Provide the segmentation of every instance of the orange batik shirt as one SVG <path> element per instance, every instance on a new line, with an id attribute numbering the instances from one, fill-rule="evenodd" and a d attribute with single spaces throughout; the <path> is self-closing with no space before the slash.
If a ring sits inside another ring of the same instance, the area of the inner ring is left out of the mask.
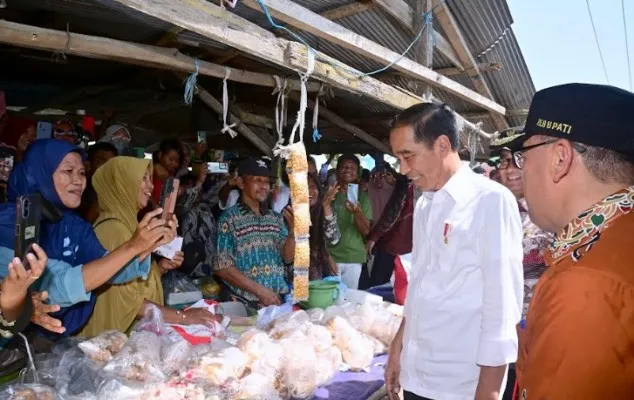
<path id="1" fill-rule="evenodd" d="M 607 197 L 577 217 L 555 239 L 546 255 L 547 269 L 537 285 L 528 314 L 525 335 L 520 346 L 518 370 L 520 400 L 623 400 L 634 399 L 634 212 L 634 187 L 630 187 Z"/>

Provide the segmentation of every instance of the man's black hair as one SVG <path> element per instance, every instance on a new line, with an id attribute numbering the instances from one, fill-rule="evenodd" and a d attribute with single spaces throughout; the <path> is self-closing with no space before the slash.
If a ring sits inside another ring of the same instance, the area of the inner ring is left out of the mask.
<path id="1" fill-rule="evenodd" d="M 97 142 L 88 148 L 87 153 L 87 157 L 88 161 L 92 162 L 97 152 L 104 151 L 110 152 L 117 156 L 118 152 L 117 148 L 112 144 L 108 142 Z"/>
<path id="2" fill-rule="evenodd" d="M 422 142 L 431 147 L 439 137 L 443 135 L 447 136 L 450 142 L 452 150 L 457 151 L 460 145 L 458 128 L 454 111 L 447 104 L 427 103 L 421 103 L 410 107 L 397 115 L 392 124 L 392 129 L 405 126 L 411 126 L 414 132 L 416 142 Z"/>

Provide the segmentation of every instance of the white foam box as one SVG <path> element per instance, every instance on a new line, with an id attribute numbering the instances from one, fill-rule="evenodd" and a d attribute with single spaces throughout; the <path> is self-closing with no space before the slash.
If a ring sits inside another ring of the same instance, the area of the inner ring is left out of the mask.
<path id="1" fill-rule="evenodd" d="M 355 303 L 360 305 L 367 304 L 367 303 L 381 305 L 383 302 L 383 297 L 369 293 L 364 291 L 358 290 L 348 289 L 345 293 L 345 297 L 347 301 Z"/>

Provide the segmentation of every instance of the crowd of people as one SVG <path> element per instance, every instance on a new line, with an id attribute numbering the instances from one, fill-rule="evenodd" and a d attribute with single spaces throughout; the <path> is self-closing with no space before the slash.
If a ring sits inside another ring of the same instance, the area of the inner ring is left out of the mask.
<path id="1" fill-rule="evenodd" d="M 364 169 L 354 153 L 332 157 L 319 168 L 309 156 L 308 186 L 310 213 L 310 280 L 337 277 L 348 288 L 380 293 L 380 288 L 392 286 L 401 258 L 411 257 L 411 268 L 405 273 L 406 299 L 388 293 L 385 299 L 406 304 L 403 322 L 389 350 L 385 376 L 389 398 L 396 399 L 403 390 L 405 399 L 634 399 L 634 276 L 626 251 L 633 241 L 628 233 L 634 207 L 634 149 L 630 108 L 634 105 L 634 94 L 608 86 L 569 84 L 537 92 L 524 127 L 505 130 L 493 138 L 489 148 L 497 156 L 494 170 L 473 166 L 459 158 L 460 134 L 454 111 L 444 104 L 422 103 L 399 113 L 390 131 L 390 144 L 400 164 L 398 172 L 379 156 L 372 171 Z M 132 137 L 124 124 L 107 126 L 101 139 L 84 151 L 70 122 L 56 123 L 52 138 L 35 140 L 35 123 L 0 111 L 0 140 L 15 153 L 5 184 L 5 202 L 0 205 L 0 331 L 4 355 L 17 350 L 10 338 L 23 331 L 49 343 L 68 336 L 91 337 L 111 328 L 127 333 L 150 305 L 158 306 L 167 323 L 210 324 L 218 317 L 202 309 L 179 311 L 165 305 L 162 276 L 176 270 L 193 277 L 212 276 L 221 286 L 220 301 L 239 301 L 251 309 L 286 303 L 292 290 L 295 219 L 284 161 L 257 157 L 231 159 L 228 175 L 212 174 L 207 167 L 210 146 L 199 141 L 194 147 L 175 139 L 163 140 L 151 160 L 127 156 Z M 23 260 L 14 258 L 17 198 L 40 193 L 44 208 L 39 245 Z M 158 205 L 167 178 L 181 180 L 174 214 L 166 218 Z M 183 248 L 171 259 L 155 255 L 155 249 L 171 242 L 177 236 L 183 237 Z"/>

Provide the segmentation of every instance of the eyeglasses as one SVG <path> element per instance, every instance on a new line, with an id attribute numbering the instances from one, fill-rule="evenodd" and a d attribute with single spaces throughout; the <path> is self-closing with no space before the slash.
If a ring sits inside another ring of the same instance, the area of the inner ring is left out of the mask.
<path id="1" fill-rule="evenodd" d="M 552 139 L 554 140 L 549 140 L 536 144 L 523 147 L 517 150 L 512 153 L 513 162 L 518 169 L 523 169 L 525 158 L 524 153 L 530 150 L 543 146 L 554 143 L 559 139 Z"/>
<path id="2" fill-rule="evenodd" d="M 518 169 L 523 169 L 525 158 L 524 154 L 528 151 L 538 147 L 548 145 L 556 142 L 560 139 L 552 139 L 539 143 L 523 147 L 517 150 L 512 153 L 513 162 Z M 578 143 L 572 142 L 572 147 L 579 153 L 584 153 L 587 149 L 586 147 Z"/>

